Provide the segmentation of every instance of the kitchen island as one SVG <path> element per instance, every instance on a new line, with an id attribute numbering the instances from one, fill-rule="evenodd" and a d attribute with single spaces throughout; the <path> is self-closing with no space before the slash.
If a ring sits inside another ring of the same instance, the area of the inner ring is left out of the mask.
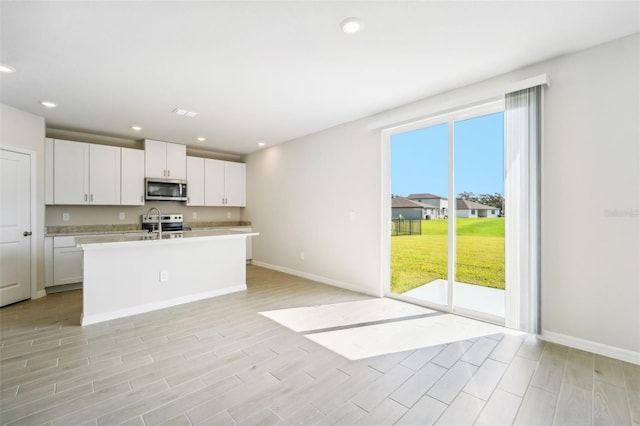
<path id="1" fill-rule="evenodd" d="M 83 311 L 81 321 L 83 326 L 240 291 L 246 290 L 246 271 L 245 254 L 247 237 L 260 235 L 253 232 L 225 230 L 213 230 L 173 234 L 166 233 L 159 238 L 157 232 L 141 235 L 114 235 L 77 238 L 76 244 L 83 249 L 84 268 L 83 273 Z"/>

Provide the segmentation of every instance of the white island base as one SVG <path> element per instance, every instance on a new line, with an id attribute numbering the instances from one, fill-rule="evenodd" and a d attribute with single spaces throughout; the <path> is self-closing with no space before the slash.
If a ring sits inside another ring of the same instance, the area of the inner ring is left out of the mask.
<path id="1" fill-rule="evenodd" d="M 246 238 L 258 233 L 218 230 L 206 232 L 186 232 L 176 239 L 164 234 L 162 239 L 145 236 L 113 236 L 78 238 L 77 243 L 84 251 L 83 311 L 81 322 L 83 326 L 240 291 L 246 290 Z"/>

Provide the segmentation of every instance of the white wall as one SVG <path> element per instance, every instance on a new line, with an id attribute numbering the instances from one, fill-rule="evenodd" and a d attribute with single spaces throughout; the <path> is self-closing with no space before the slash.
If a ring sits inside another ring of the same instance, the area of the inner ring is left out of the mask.
<path id="1" fill-rule="evenodd" d="M 367 131 L 367 121 L 360 120 L 323 131 L 296 141 L 275 146 L 249 155 L 247 159 L 247 205 L 243 217 L 252 221 L 252 228 L 261 234 L 253 239 L 253 263 L 266 264 L 290 272 L 297 272 L 309 277 L 367 293 L 380 295 L 380 254 L 381 238 L 379 230 L 381 218 L 380 185 L 380 133 Z"/>
<path id="2" fill-rule="evenodd" d="M 553 61 L 547 68 L 553 83 L 545 94 L 542 207 L 542 308 L 543 330 L 633 351 L 640 352 L 640 175 L 640 39 L 637 35 Z M 609 213 L 617 209 L 630 213 L 616 216 Z M 584 207 L 576 215 L 579 205 Z"/>
<path id="3" fill-rule="evenodd" d="M 545 92 L 544 111 L 544 141 L 542 159 L 542 318 L 544 331 L 567 338 L 640 353 L 640 158 L 639 111 L 640 37 L 636 35 L 523 69 L 371 117 L 342 125 L 252 154 L 247 159 L 248 206 L 242 218 L 252 221 L 260 236 L 254 240 L 254 259 L 259 263 L 373 294 L 380 294 L 382 285 L 381 234 L 382 176 L 380 131 L 368 131 L 368 124 L 391 119 L 405 119 L 419 109 L 422 116 L 476 100 L 484 94 L 494 94 L 494 88 L 547 72 L 552 82 Z M 585 204 L 589 206 L 578 216 L 571 207 Z M 352 210 L 355 214 L 355 221 L 348 220 Z M 300 259 L 300 251 L 305 251 L 305 260 Z"/>
<path id="4" fill-rule="evenodd" d="M 44 118 L 31 114 L 0 103 L 0 145 L 14 147 L 35 152 L 36 158 L 36 210 L 36 225 L 31 227 L 33 233 L 32 242 L 36 242 L 36 251 L 37 275 L 34 279 L 38 290 L 44 290 L 44 215 L 44 149 L 45 123 Z"/>

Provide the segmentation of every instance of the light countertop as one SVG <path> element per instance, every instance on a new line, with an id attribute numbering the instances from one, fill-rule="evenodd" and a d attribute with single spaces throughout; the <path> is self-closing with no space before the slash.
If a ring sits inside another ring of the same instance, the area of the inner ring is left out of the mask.
<path id="1" fill-rule="evenodd" d="M 207 240 L 220 239 L 243 238 L 251 236 L 259 236 L 257 232 L 230 230 L 228 229 L 215 229 L 204 231 L 187 231 L 180 233 L 163 233 L 162 238 L 158 238 L 158 233 L 135 234 L 100 235 L 83 237 L 76 237 L 76 246 L 84 248 L 99 248 L 116 247 L 126 245 L 141 245 L 183 243 Z"/>

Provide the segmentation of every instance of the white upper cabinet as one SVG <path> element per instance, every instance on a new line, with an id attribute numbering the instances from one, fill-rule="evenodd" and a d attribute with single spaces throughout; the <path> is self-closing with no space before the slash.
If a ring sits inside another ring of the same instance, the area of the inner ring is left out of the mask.
<path id="1" fill-rule="evenodd" d="M 245 182 L 246 178 L 246 165 L 242 163 L 230 162 L 225 162 L 225 205 L 230 206 L 237 206 L 242 207 L 246 206 L 246 186 Z"/>
<path id="2" fill-rule="evenodd" d="M 167 143 L 166 146 L 166 151 L 167 155 L 166 159 L 168 179 L 187 179 L 186 168 L 186 146 L 181 144 Z"/>
<path id="3" fill-rule="evenodd" d="M 121 179 L 121 148 L 112 146 L 89 144 L 89 189 L 90 187 L 89 200 L 90 204 L 101 205 L 116 205 L 120 204 Z"/>
<path id="4" fill-rule="evenodd" d="M 54 140 L 54 204 L 89 204 L 89 144 L 85 143 L 60 140 Z"/>
<path id="5" fill-rule="evenodd" d="M 49 138 L 45 138 L 45 204 L 49 205 L 54 203 L 54 143 L 53 139 Z"/>
<path id="6" fill-rule="evenodd" d="M 145 142 L 145 177 L 150 178 L 175 179 L 186 179 L 186 146 L 178 144 L 170 143 L 146 139 Z"/>
<path id="7" fill-rule="evenodd" d="M 120 155 L 121 148 L 117 147 L 60 140 L 53 140 L 53 203 L 66 205 L 81 204 L 112 205 L 120 204 Z"/>
<path id="8" fill-rule="evenodd" d="M 122 148 L 121 155 L 121 205 L 144 205 L 144 195 L 145 191 L 144 184 L 145 154 L 143 150 L 126 148 Z"/>
<path id="9" fill-rule="evenodd" d="M 205 206 L 205 158 L 187 156 L 187 205 L 192 206 Z"/>
<path id="10" fill-rule="evenodd" d="M 210 206 L 244 207 L 246 204 L 246 188 L 245 186 L 246 174 L 245 164 L 218 160 L 205 159 L 205 205 Z"/>
<path id="11" fill-rule="evenodd" d="M 224 199 L 225 195 L 224 186 L 224 161 L 209 159 L 205 159 L 205 205 L 210 206 L 225 206 Z"/>

